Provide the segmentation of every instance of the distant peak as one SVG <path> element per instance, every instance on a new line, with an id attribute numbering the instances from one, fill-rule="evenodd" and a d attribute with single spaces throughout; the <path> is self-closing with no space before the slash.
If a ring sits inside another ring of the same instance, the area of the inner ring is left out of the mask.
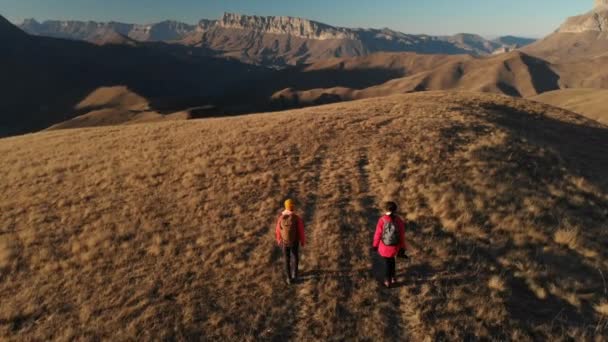
<path id="1" fill-rule="evenodd" d="M 27 18 L 25 19 L 24 19 L 22 23 L 23 25 L 34 24 L 41 24 L 34 18 Z"/>

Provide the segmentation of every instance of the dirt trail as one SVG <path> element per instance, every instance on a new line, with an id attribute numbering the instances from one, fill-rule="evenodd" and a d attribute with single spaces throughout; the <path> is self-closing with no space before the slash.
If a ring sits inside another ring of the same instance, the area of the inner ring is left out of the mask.
<path id="1" fill-rule="evenodd" d="M 353 338 L 354 329 L 344 317 L 350 316 L 343 299 L 351 286 L 349 278 L 343 276 L 343 272 L 350 272 L 350 269 L 343 269 L 340 260 L 344 259 L 341 253 L 348 249 L 341 240 L 341 231 L 344 227 L 335 208 L 340 208 L 346 199 L 343 194 L 347 192 L 344 176 L 340 172 L 340 161 L 333 154 L 324 159 L 320 168 L 318 192 L 312 195 L 316 199 L 315 210 L 309 214 L 313 217 L 307 224 L 307 232 L 309 240 L 308 247 L 302 252 L 301 275 L 301 284 L 299 285 L 297 302 L 301 305 L 298 317 L 297 335 L 301 340 L 319 339 L 323 338 L 323 332 L 327 331 L 325 325 L 341 322 L 334 330 L 336 334 L 335 338 Z"/>
<path id="2" fill-rule="evenodd" d="M 376 221 L 379 213 L 378 200 L 369 194 L 370 188 L 367 167 L 369 162 L 367 149 L 356 148 L 340 149 L 333 148 L 337 153 L 326 155 L 320 160 L 318 187 L 309 194 L 306 209 L 308 245 L 302 252 L 301 273 L 301 283 L 297 285 L 297 324 L 295 335 L 301 340 L 322 340 L 328 329 L 327 325 L 332 323 L 334 335 L 330 338 L 338 340 L 351 340 L 363 338 L 375 338 L 400 340 L 404 337 L 400 311 L 399 289 L 386 290 L 376 281 L 382 276 L 384 268 L 382 261 L 370 248 Z"/>

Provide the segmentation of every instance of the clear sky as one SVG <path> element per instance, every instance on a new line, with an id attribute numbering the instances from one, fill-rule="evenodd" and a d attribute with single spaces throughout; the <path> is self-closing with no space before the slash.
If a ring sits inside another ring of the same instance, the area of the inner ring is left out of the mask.
<path id="1" fill-rule="evenodd" d="M 193 23 L 202 18 L 217 18 L 224 12 L 261 15 L 282 15 L 308 18 L 337 26 L 382 28 L 387 27 L 407 33 L 450 34 L 463 32 L 480 34 L 488 36 L 509 34 L 538 37 L 551 33 L 566 17 L 586 12 L 593 7 L 593 0 L 376 0 L 0 0 L 0 14 L 17 23 L 32 17 L 40 21 L 48 19 L 67 19 L 107 21 L 111 20 L 134 23 L 147 23 L 170 19 Z"/>

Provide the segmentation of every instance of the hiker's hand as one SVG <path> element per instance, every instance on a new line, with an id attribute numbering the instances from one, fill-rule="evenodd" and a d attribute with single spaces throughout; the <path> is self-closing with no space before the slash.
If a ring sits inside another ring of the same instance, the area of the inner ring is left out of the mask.
<path id="1" fill-rule="evenodd" d="M 399 251 L 398 256 L 399 258 L 408 259 L 409 259 L 408 255 L 406 254 L 405 249 L 404 251 L 403 249 Z"/>

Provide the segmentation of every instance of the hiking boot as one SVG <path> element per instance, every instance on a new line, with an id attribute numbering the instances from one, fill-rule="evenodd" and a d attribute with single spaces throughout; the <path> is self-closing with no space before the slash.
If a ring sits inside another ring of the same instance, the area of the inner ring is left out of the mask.
<path id="1" fill-rule="evenodd" d="M 286 283 L 289 285 L 293 284 L 293 282 L 291 278 L 286 278 Z"/>

